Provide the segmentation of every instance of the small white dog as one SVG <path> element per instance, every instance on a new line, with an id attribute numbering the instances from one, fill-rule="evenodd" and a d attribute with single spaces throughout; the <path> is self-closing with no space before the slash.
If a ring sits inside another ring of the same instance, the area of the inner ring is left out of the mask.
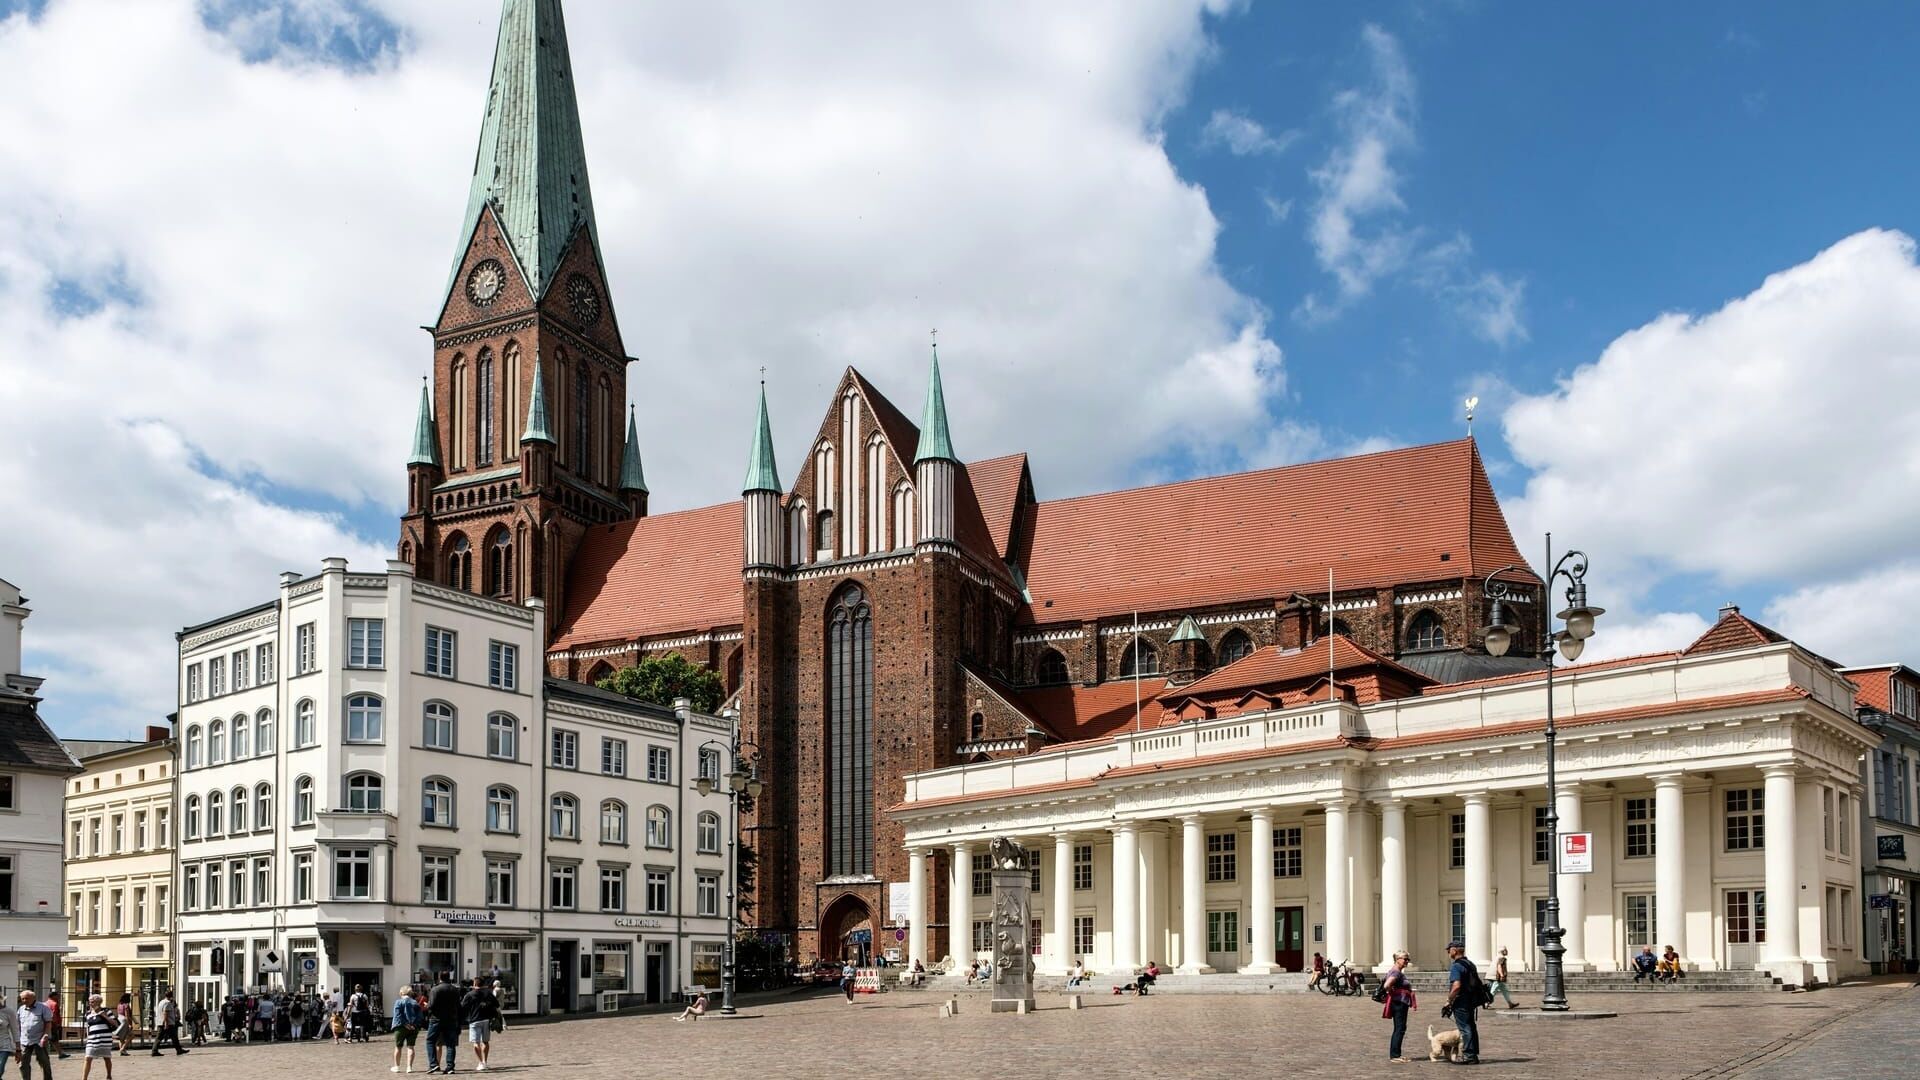
<path id="1" fill-rule="evenodd" d="M 1462 1036 L 1458 1030 L 1451 1029 L 1436 1033 L 1430 1024 L 1427 1031 L 1430 1046 L 1429 1058 L 1433 1061 L 1449 1061 L 1457 1063 L 1463 1060 L 1461 1048 Z"/>

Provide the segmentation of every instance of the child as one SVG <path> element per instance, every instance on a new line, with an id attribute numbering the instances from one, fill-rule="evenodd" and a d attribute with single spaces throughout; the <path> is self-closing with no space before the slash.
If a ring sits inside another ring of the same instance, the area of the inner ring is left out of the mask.
<path id="1" fill-rule="evenodd" d="M 336 1010 L 330 1014 L 329 1024 L 334 1044 L 341 1045 L 347 1034 L 346 1016 L 343 1012 Z"/>

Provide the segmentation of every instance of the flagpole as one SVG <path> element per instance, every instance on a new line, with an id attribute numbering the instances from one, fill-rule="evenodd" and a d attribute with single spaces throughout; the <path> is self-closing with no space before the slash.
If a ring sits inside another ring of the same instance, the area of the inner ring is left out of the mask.
<path id="1" fill-rule="evenodd" d="M 1140 658 L 1138 651 L 1140 627 L 1139 615 L 1136 610 L 1133 614 L 1133 639 L 1129 647 L 1132 651 L 1132 665 L 1134 669 L 1134 679 L 1136 694 L 1136 706 L 1135 733 L 1141 731 L 1141 695 L 1140 682 L 1141 674 L 1139 666 Z"/>
<path id="2" fill-rule="evenodd" d="M 1327 626 L 1328 632 L 1327 636 L 1329 652 L 1329 702 L 1335 701 L 1334 673 L 1335 669 L 1335 653 L 1333 636 L 1334 573 L 1333 568 L 1329 565 L 1328 579 Z"/>

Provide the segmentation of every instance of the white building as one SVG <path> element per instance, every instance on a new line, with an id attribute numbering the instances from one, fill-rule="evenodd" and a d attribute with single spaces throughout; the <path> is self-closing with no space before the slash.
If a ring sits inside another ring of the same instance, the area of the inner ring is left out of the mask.
<path id="1" fill-rule="evenodd" d="M 151 1022 L 155 1000 L 173 981 L 171 958 L 173 866 L 174 747 L 167 727 L 151 727 L 145 741 L 67 740 L 67 747 L 85 769 L 66 783 L 66 909 L 73 953 L 65 959 L 62 984 L 69 1002 L 83 1002 L 89 993 L 101 993 L 111 1005 L 124 993 L 133 994 L 137 1021 L 144 1027 Z"/>
<path id="2" fill-rule="evenodd" d="M 58 983 L 58 958 L 71 952 L 62 902 L 62 825 L 64 784 L 80 767 L 37 714 L 39 678 L 22 674 L 22 625 L 31 612 L 18 588 L 0 579 L 0 994 L 10 1001 L 18 990 L 31 989 L 43 994 Z"/>
<path id="3" fill-rule="evenodd" d="M 1845 675 L 1858 686 L 1857 715 L 1880 742 L 1861 759 L 1865 812 L 1861 815 L 1862 889 L 1865 912 L 1864 954 L 1876 972 L 1916 971 L 1916 939 L 1920 931 L 1920 789 L 1920 674 L 1901 664 L 1888 664 L 1844 670 Z"/>
<path id="4" fill-rule="evenodd" d="M 205 998 L 243 987 L 365 986 L 382 999 L 427 972 L 494 975 L 504 984 L 509 1011 L 584 1010 L 673 997 L 690 985 L 717 985 L 724 935 L 726 798 L 696 794 L 686 762 L 701 762 L 720 772 L 730 721 L 658 708 L 599 690 L 546 680 L 540 666 L 544 611 L 537 599 L 520 607 L 415 580 L 404 562 L 375 574 L 357 573 L 335 558 L 316 576 L 283 575 L 277 600 L 180 633 L 178 939 L 186 992 Z"/>
<path id="5" fill-rule="evenodd" d="M 1127 969 L 1154 959 L 1190 972 L 1299 970 L 1313 951 L 1373 967 L 1405 947 L 1431 967 L 1454 936 L 1479 960 L 1506 946 L 1517 968 L 1536 968 L 1553 836 L 1547 835 L 1544 749 L 1545 681 L 1536 673 L 1445 686 L 1365 705 L 1344 701 L 1238 712 L 909 776 L 896 816 L 906 827 L 916 911 L 928 911 L 934 858 L 947 864 L 947 919 L 980 943 L 988 904 L 975 861 L 993 836 L 1013 837 L 1041 856 L 1032 935 L 1043 973 L 1083 956 L 1098 970 Z M 1707 635 L 1684 652 L 1563 669 L 1555 680 L 1561 832 L 1592 832 L 1593 872 L 1560 877 L 1568 968 L 1618 971 L 1642 945 L 1673 945 L 1692 969 L 1760 968 L 1792 986 L 1863 973 L 1859 897 L 1860 758 L 1878 739 L 1854 718 L 1854 686 L 1825 662 L 1730 609 Z M 910 952 L 926 956 L 927 927 L 911 927 Z"/>

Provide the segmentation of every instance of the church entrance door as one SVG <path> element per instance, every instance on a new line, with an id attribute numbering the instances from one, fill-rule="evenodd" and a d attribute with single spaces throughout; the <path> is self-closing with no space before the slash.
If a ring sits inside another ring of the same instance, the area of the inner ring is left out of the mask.
<path id="1" fill-rule="evenodd" d="M 872 961 L 874 921 L 869 907 L 860 897 L 845 893 L 829 904 L 820 921 L 820 950 L 822 958 L 840 961 L 850 960 L 857 966 L 866 966 Z"/>

